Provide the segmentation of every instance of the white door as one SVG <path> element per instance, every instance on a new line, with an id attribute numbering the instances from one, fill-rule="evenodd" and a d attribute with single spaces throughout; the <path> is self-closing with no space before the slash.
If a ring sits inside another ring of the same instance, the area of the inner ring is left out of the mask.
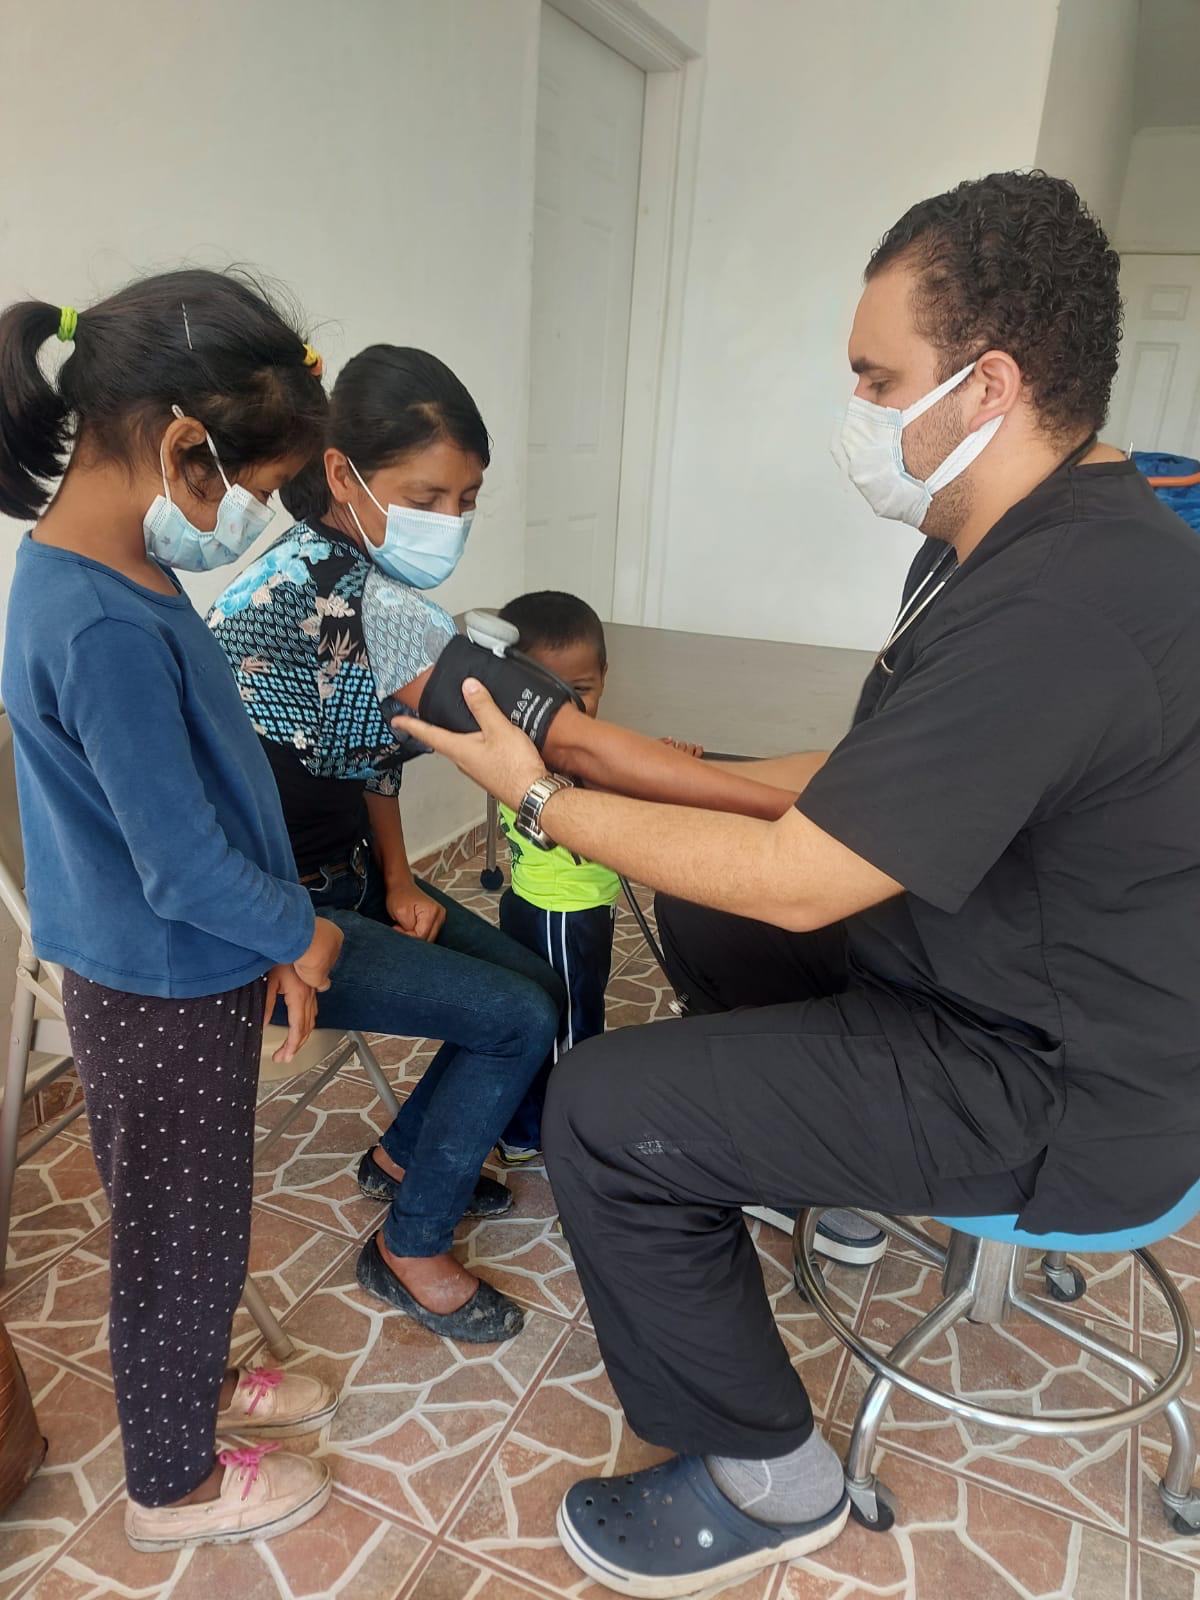
<path id="1" fill-rule="evenodd" d="M 645 83 L 644 73 L 546 4 L 542 7 L 537 120 L 526 576 L 529 589 L 555 588 L 581 595 L 605 618 L 611 617 L 620 465 Z"/>
<path id="2" fill-rule="evenodd" d="M 1200 256 L 1125 255 L 1121 262 L 1121 288 L 1125 303 L 1125 328 L 1120 363 L 1104 438 L 1116 447 L 1200 456 Z"/>

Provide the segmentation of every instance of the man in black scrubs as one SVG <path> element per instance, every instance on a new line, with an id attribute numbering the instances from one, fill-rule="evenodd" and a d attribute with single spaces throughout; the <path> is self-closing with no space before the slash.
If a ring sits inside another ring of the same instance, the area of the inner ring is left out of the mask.
<path id="1" fill-rule="evenodd" d="M 773 825 L 566 789 L 546 802 L 540 823 L 556 841 L 659 888 L 663 944 L 692 1016 L 595 1039 L 569 1054 L 552 1079 L 545 1137 L 551 1176 L 609 1374 L 634 1429 L 683 1458 L 617 1483 L 575 1485 L 559 1516 L 567 1550 L 592 1575 L 634 1595 L 681 1594 L 828 1543 L 846 1519 L 840 1464 L 815 1431 L 807 1398 L 776 1332 L 739 1206 L 823 1203 L 895 1213 L 1015 1213 L 1029 1231 L 1114 1229 L 1162 1214 L 1200 1175 L 1200 543 L 1116 451 L 1098 445 L 1120 344 L 1118 259 L 1069 184 L 1040 175 L 1000 174 L 916 205 L 871 256 L 848 348 L 857 383 L 842 435 L 843 466 L 877 511 L 925 532 L 896 624 L 864 688 L 852 730 L 832 753 L 760 763 L 762 778 L 797 789 L 797 806 Z M 421 733 L 514 807 L 542 771 L 540 758 L 489 704 L 473 700 L 483 736 Z"/>

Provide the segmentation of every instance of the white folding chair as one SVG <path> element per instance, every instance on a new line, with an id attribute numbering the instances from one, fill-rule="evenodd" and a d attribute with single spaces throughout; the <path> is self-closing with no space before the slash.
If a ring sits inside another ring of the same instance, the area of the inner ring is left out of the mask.
<path id="1" fill-rule="evenodd" d="M 16 1168 L 60 1133 L 85 1110 L 81 1102 L 29 1139 L 18 1157 L 19 1127 L 23 1102 L 73 1068 L 71 1048 L 63 1012 L 60 969 L 37 959 L 31 944 L 29 914 L 24 893 L 24 866 L 18 819 L 11 723 L 0 705 L 0 900 L 17 930 L 19 946 L 6 1073 L 0 1111 L 0 1281 L 4 1277 Z M 256 1146 L 256 1158 L 274 1146 L 347 1062 L 356 1055 L 391 1120 L 399 1109 L 393 1090 L 364 1035 L 317 1029 L 291 1063 L 275 1063 L 272 1055 L 286 1037 L 286 1029 L 269 1025 L 264 1031 L 259 1081 L 278 1082 L 317 1070 L 315 1078 Z M 276 1360 L 286 1360 L 295 1349 L 248 1273 L 242 1299 Z"/>

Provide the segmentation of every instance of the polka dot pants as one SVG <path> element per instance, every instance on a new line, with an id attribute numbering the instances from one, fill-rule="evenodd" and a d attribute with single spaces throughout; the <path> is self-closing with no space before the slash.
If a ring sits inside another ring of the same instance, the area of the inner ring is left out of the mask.
<path id="1" fill-rule="evenodd" d="M 219 1390 L 228 1363 L 231 1323 L 242 1289 L 248 1259 L 255 1105 L 265 993 L 263 980 L 225 994 L 193 999 L 159 999 L 106 989 L 68 971 L 62 991 L 75 1059 L 84 1090 L 95 1158 L 112 1209 L 110 1350 L 130 1498 L 147 1506 L 167 1504 L 190 1492 L 212 1471 Z"/>

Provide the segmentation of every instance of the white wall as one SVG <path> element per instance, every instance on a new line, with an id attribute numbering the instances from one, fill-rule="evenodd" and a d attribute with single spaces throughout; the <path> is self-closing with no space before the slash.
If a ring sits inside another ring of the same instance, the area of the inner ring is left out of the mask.
<path id="1" fill-rule="evenodd" d="M 1171 252 L 1200 253 L 1200 125 L 1142 128 L 1133 140 L 1114 242 L 1123 254 Z"/>
<path id="2" fill-rule="evenodd" d="M 132 275 L 186 259 L 210 265 L 249 262 L 292 287 L 311 319 L 330 373 L 365 343 L 379 340 L 427 346 L 455 368 L 477 399 L 496 446 L 468 556 L 439 597 L 454 610 L 521 584 L 538 0 L 349 0 L 333 7 L 320 0 L 209 0 L 203 9 L 138 0 L 92 12 L 70 0 L 6 0 L 3 10 L 5 89 L 0 102 L 0 304 L 25 294 L 81 306 Z M 411 845 L 423 850 L 482 814 L 481 795 L 442 762 L 410 766 L 404 809 Z M 6 592 L 18 528 L 0 527 L 0 585 Z M 213 598 L 223 579 L 214 574 L 189 584 L 199 601 Z"/>
<path id="3" fill-rule="evenodd" d="M 683 311 L 676 428 L 665 520 L 656 531 L 664 583 L 647 620 L 704 631 L 872 649 L 886 632 L 916 535 L 876 520 L 831 462 L 827 445 L 850 388 L 844 346 L 864 264 L 879 235 L 913 202 L 969 176 L 1033 163 L 1053 42 L 1055 8 L 1041 0 L 1010 0 L 1004 5 L 963 5 L 960 0 L 860 0 L 834 7 L 817 0 L 711 0 L 696 189 Z"/>
<path id="4" fill-rule="evenodd" d="M 1052 174 L 1069 178 L 1109 231 L 1115 228 L 1134 127 L 1135 75 L 1139 12 L 1139 0 L 1061 0 L 1044 111 L 1037 150 L 1037 163 Z"/>

